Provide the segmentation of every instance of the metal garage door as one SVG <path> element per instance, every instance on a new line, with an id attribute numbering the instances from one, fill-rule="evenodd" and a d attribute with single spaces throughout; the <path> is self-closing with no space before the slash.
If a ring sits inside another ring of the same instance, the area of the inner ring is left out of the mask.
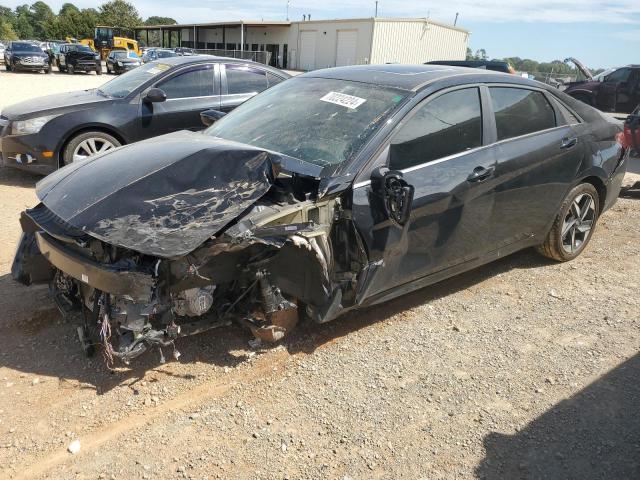
<path id="1" fill-rule="evenodd" d="M 347 66 L 356 64 L 357 30 L 337 30 L 337 43 L 336 62 L 336 66 Z"/>
<path id="2" fill-rule="evenodd" d="M 300 31 L 300 64 L 299 68 L 303 70 L 311 70 L 315 69 L 316 47 L 316 31 Z"/>

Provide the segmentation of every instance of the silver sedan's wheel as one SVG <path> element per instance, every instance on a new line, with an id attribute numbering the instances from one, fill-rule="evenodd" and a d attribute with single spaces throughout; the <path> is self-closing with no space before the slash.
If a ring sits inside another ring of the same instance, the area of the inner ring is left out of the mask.
<path id="1" fill-rule="evenodd" d="M 577 196 L 573 201 L 565 217 L 562 229 L 562 244 L 563 248 L 566 252 L 571 254 L 580 250 L 585 241 L 588 237 L 593 225 L 596 215 L 594 198 L 588 193 L 584 193 Z"/>
<path id="2" fill-rule="evenodd" d="M 540 253 L 549 258 L 559 261 L 567 261 L 577 257 L 586 247 L 594 231 L 600 210 L 600 198 L 596 189 L 591 183 L 582 183 L 571 190 L 563 202 L 551 228 L 544 241 L 537 249 Z"/>
<path id="3" fill-rule="evenodd" d="M 84 160 L 89 157 L 114 149 L 115 145 L 106 139 L 98 138 L 88 138 L 79 144 L 74 150 L 72 160 L 74 162 Z"/>
<path id="4" fill-rule="evenodd" d="M 63 152 L 63 164 L 65 165 L 84 160 L 93 156 L 109 152 L 122 144 L 113 136 L 103 132 L 95 131 L 91 132 L 85 132 L 74 137 L 70 140 Z"/>

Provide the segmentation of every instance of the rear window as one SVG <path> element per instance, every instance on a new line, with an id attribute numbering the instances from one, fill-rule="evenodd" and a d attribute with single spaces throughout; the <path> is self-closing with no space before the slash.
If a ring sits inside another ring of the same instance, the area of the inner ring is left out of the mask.
<path id="1" fill-rule="evenodd" d="M 497 137 L 498 141 L 516 137 L 556 127 L 556 121 L 554 109 L 543 94 L 538 91 L 509 87 L 491 87 L 490 89 L 497 130 Z"/>

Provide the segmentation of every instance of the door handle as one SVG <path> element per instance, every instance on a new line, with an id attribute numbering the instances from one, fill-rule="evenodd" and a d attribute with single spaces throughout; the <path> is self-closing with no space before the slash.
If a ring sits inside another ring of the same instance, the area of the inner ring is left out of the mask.
<path id="1" fill-rule="evenodd" d="M 489 178 L 493 173 L 496 167 L 492 166 L 489 167 L 477 166 L 467 178 L 468 182 L 480 182 L 485 180 Z"/>
<path id="2" fill-rule="evenodd" d="M 574 147 L 578 142 L 578 138 L 576 137 L 566 137 L 562 139 L 560 148 L 563 149 L 568 149 Z"/>

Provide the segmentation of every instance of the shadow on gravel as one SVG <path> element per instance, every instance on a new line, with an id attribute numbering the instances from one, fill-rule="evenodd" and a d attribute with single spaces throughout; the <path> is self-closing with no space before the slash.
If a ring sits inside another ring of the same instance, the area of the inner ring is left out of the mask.
<path id="1" fill-rule="evenodd" d="M 57 310 L 44 287 L 25 287 L 13 281 L 10 275 L 0 276 L 0 311 L 5 312 L 0 318 L 0 365 L 25 373 L 57 377 L 62 385 L 71 379 L 79 382 L 83 388 L 95 389 L 99 395 L 125 383 L 131 387 L 151 369 L 159 375 L 178 375 L 160 367 L 158 352 L 152 350 L 135 359 L 128 369 L 118 369 L 116 373 L 108 371 L 100 354 L 88 360 L 82 352 L 74 329 L 81 323 L 79 318 L 64 319 Z M 309 354 L 322 345 L 358 330 L 384 321 L 401 312 L 470 287 L 496 275 L 514 269 L 542 267 L 551 264 L 530 249 L 386 303 L 348 314 L 333 322 L 323 325 L 304 322 L 285 340 L 284 346 L 291 355 L 301 352 Z M 176 346 L 181 354 L 179 361 L 184 364 L 199 362 L 231 368 L 246 361 L 252 353 L 247 342 L 253 337 L 239 327 L 234 325 L 209 331 L 195 336 L 177 339 Z M 171 349 L 163 349 L 167 360 L 171 361 Z M 267 351 L 271 346 L 263 346 Z M 180 377 L 190 378 L 188 374 Z"/>
<path id="2" fill-rule="evenodd" d="M 44 177 L 33 174 L 33 173 L 6 167 L 0 165 L 0 185 L 29 188 L 30 187 L 34 187 L 37 182 Z"/>
<path id="3" fill-rule="evenodd" d="M 636 355 L 572 397 L 559 403 L 515 435 L 490 434 L 484 438 L 486 457 L 476 470 L 476 475 L 482 479 L 492 480 L 515 479 L 640 479 L 640 355 Z"/>
<path id="4" fill-rule="evenodd" d="M 626 187 L 623 187 L 620 192 L 619 196 L 623 198 L 640 198 L 640 181 L 639 181 L 630 186 Z"/>

